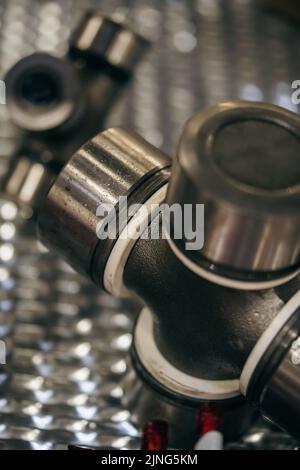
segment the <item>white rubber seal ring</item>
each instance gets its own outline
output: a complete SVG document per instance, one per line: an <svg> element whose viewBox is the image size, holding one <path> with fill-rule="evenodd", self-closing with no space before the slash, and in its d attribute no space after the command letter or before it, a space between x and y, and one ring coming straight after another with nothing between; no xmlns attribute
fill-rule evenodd
<svg viewBox="0 0 300 470"><path fill-rule="evenodd" d="M156 210L158 204L160 204L165 200L168 184L165 184L144 203L141 210L137 211L117 239L108 259L105 267L103 281L105 289L114 296L124 298L130 296L130 292L125 288L123 281L123 275L125 266L131 252L138 240L137 233L141 234L147 227L151 218L152 212Z"/></svg>
<svg viewBox="0 0 300 470"><path fill-rule="evenodd" d="M300 306L300 291L298 291L286 304L281 310L260 338L249 356L242 371L240 382L240 389L242 394L246 397L248 386L257 366L270 345L285 324Z"/></svg>
<svg viewBox="0 0 300 470"><path fill-rule="evenodd" d="M187 397L202 400L222 400L234 398L240 395L239 386L239 380L207 380L189 375L179 370L169 363L156 346L153 333L153 320L151 312L148 308L144 308L141 313L138 319L135 331L134 342L136 352L142 364L152 377L159 383L174 393Z"/></svg>
<svg viewBox="0 0 300 470"><path fill-rule="evenodd" d="M284 277L277 279L266 281L261 282L253 281L246 281L236 280L224 277L214 273L202 267L195 263L183 254L177 247L173 240L167 234L166 238L173 252L180 261L190 270L199 276L203 278L212 283L225 287L239 290L252 291L264 290L274 288L286 283L298 275L300 271L299 268L295 271Z"/></svg>

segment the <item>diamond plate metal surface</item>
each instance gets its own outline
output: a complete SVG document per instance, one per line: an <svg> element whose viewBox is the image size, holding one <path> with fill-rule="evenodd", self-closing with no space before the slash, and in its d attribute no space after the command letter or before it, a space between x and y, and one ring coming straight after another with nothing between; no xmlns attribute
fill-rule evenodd
<svg viewBox="0 0 300 470"><path fill-rule="evenodd" d="M2 197L0 204L0 337L6 341L8 352L7 369L0 369L0 449L60 449L71 443L104 448L140 448L140 432L132 422L130 413L120 405L123 392L121 381L126 371L126 355L130 344L134 307L120 302L99 291L38 244L33 230L26 221L27 213ZM270 101L298 111L291 103L291 82L300 78L300 34L285 22L261 12L251 0L110 0L94 1L78 0L50 1L28 0L0 0L0 71L1 75L22 56L41 49L63 54L70 29L85 8L98 7L106 13L128 18L138 30L154 41L152 51L141 65L131 89L112 113L109 123L126 125L136 130L153 143L172 155L184 121L208 104L227 99L245 99ZM240 443L230 445L235 448L295 448L297 444L264 424L253 429ZM0 138L1 152L0 173L3 174L18 137L7 118L5 106L0 106Z"/></svg>

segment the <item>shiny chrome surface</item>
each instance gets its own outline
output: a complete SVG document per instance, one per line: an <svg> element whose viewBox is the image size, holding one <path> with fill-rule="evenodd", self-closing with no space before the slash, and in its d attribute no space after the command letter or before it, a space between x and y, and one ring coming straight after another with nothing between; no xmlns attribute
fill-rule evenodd
<svg viewBox="0 0 300 470"><path fill-rule="evenodd" d="M281 270L298 268L300 262L300 242L299 238L300 220L299 212L300 206L300 120L297 114L273 105L240 101L232 102L228 101L214 106L193 117L185 127L180 141L177 158L174 164L174 174L171 178L167 198L169 204L205 204L205 232L203 248L197 252L185 251L185 255L189 257L196 263L204 257L213 270L218 271L218 266L241 272L250 273L255 279L255 273L273 273ZM181 246L183 241L174 242Z"/></svg>
<svg viewBox="0 0 300 470"><path fill-rule="evenodd" d="M11 166L9 171L5 178L5 182L3 182L3 192L17 202L34 207L38 206L45 196L53 181L55 173L48 168L38 159L30 158L30 153L28 154L21 152L15 159L15 164Z"/></svg>
<svg viewBox="0 0 300 470"><path fill-rule="evenodd" d="M80 149L69 161L58 176L50 190L45 203L40 211L39 222L39 229L42 239L47 246L53 247L59 253L78 271L91 276L92 264L96 246L106 242L99 239L100 231L104 230L113 207L121 211L119 197L129 197L150 178L161 170L170 166L170 159L165 155L143 139L132 132L119 128L112 128L99 134ZM101 214L97 209L103 209ZM141 203L139 198L136 202Z"/></svg>
<svg viewBox="0 0 300 470"><path fill-rule="evenodd" d="M296 339L275 373L263 391L260 402L260 406L266 416L268 416L283 429L288 429L299 440L300 432L299 418L300 414L299 396L300 384L300 357L299 353L300 349L300 338Z"/></svg>
<svg viewBox="0 0 300 470"><path fill-rule="evenodd" d="M283 430L287 431L298 440L300 439L300 427L299 423L300 411L299 399L300 381L300 343L299 330L299 310L295 315L298 320L294 321L294 324L289 325L290 330L284 335L279 333L273 342L277 345L277 349L274 348L273 355L267 351L264 356L269 353L269 358L267 363L263 356L261 363L265 360L265 368L260 364L258 364L251 378L247 393L251 400L256 402L262 413ZM260 375L258 369L261 366Z"/></svg>
<svg viewBox="0 0 300 470"><path fill-rule="evenodd" d="M22 233L21 218L26 216L11 203L4 202L0 207L3 218L0 231L4 240L0 248L2 287L2 299L1 306L3 319L2 334L8 347L7 337L13 332L14 347L7 358L9 385L2 384L0 403L1 412L0 429L1 446L5 448L65 448L68 443L79 443L99 448L107 447L118 448L139 448L139 431L133 423L129 412L122 404L123 391L120 383L127 369L124 359L130 345L134 309L133 305L122 305L116 300L98 291L87 281L81 278L64 263L56 259L28 235L28 226L23 226L27 234ZM14 235L9 237L15 222L20 222ZM4 311L11 315L5 323Z"/></svg>
<svg viewBox="0 0 300 470"><path fill-rule="evenodd" d="M54 256L41 249L30 232L9 239L5 229L0 249L2 298L5 302L1 304L2 327L7 324L6 339L14 325L14 361L7 364L13 371L12 389L2 391L0 403L0 448L64 448L73 440L87 446L94 441L94 433L75 431L63 423L62 419L69 416L80 429L78 418L93 422L111 408L110 401L101 401L99 395L110 389L109 396L122 395L120 372L111 378L104 374L101 365L119 358L119 372L127 354L125 346L112 356L113 346L107 346L107 330L110 335L110 344L120 343L120 338L130 339L132 310L94 289ZM112 125L121 124L134 129L152 143L173 154L179 133L187 119L204 106L221 100L240 99L261 99L294 108L290 101L290 82L300 76L300 67L296 59L300 44L299 35L279 19L262 15L254 9L250 0L198 0L194 2L162 2L158 0L99 0L88 2L110 15L114 10L119 17L129 15L136 28L157 42L148 58L142 65L131 91L118 106L111 118ZM50 1L40 2L36 0L0 0L1 39L0 44L0 65L2 75L21 57L39 49L62 54L66 51L68 33L86 6L86 0ZM97 387L98 395L77 390L79 383L87 384L82 378L71 386L66 384L59 387L55 377L68 376L61 370L74 362L74 349L83 342L88 350L91 346L94 326L103 320L103 327L96 329L98 341L102 349L98 350L97 363L87 361L86 366L90 373L98 373L103 377L102 386ZM232 445L238 448L296 448L296 443L284 434L276 432L264 423L258 425L242 440ZM112 433L111 428L97 434L97 443L107 447L140 447L135 437L131 436L125 411L123 428L119 417L117 432ZM15 131L8 121L5 107L0 106L1 175L5 170L10 156L17 142ZM7 205L0 212L2 218L1 226L9 221L6 216L11 211ZM56 430L44 429L52 419ZM19 230L22 218L20 214L14 222ZM112 406L116 413L120 410L117 399ZM78 326L86 332L77 336ZM44 383L50 373L52 380ZM35 380L28 388L29 379ZM83 368L80 359L77 368ZM94 378L88 384L93 388Z"/></svg>
<svg viewBox="0 0 300 470"><path fill-rule="evenodd" d="M96 60L100 58L112 66L126 73L130 73L137 62L147 43L144 39L133 31L126 28L120 23L104 17L101 13L88 12L84 17L71 38L70 52L78 57L90 58Z"/></svg>
<svg viewBox="0 0 300 470"><path fill-rule="evenodd" d="M5 78L6 88L7 104L12 121L23 130L37 132L50 131L64 125L68 120L77 115L80 90L80 86L76 72L67 60L58 58L47 53L35 53L17 62L15 66L11 68ZM34 95L34 87L39 87L37 92Z"/></svg>

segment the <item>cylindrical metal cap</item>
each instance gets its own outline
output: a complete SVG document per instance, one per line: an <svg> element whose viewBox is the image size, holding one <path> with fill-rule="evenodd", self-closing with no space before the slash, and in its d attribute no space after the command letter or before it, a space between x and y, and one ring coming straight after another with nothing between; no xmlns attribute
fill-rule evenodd
<svg viewBox="0 0 300 470"><path fill-rule="evenodd" d="M81 57L99 62L103 62L126 73L130 73L137 62L148 43L145 39L119 22L113 20L104 16L97 11L90 11L84 16L72 35L70 39L70 55L77 57Z"/></svg>
<svg viewBox="0 0 300 470"><path fill-rule="evenodd" d="M7 103L10 115L13 121L16 125L24 130L38 132L49 131L57 128L63 125L72 118L77 115L78 109L79 83L74 69L70 63L66 60L57 58L47 53L35 53L22 59L13 67L9 71L5 78L7 93Z"/></svg>
<svg viewBox="0 0 300 470"><path fill-rule="evenodd" d="M97 256L106 256L114 246L118 233L113 234L112 238L100 238L99 233L106 229L107 221L114 208L119 211L119 197L131 197L147 185L150 192L156 190L151 183L152 179L157 179L157 173L164 168L170 166L170 159L165 155L136 134L120 128L113 128L99 134L80 149L69 161L59 175L49 192L45 204L40 213L39 222L41 237L44 242L61 253L76 270L95 278L92 267L94 254L97 247ZM135 203L144 203L142 196ZM99 251L98 244L105 249Z"/></svg>
<svg viewBox="0 0 300 470"><path fill-rule="evenodd" d="M180 240L173 239L172 244L178 255L197 270L197 266L234 279L255 280L263 280L282 277L300 265L300 119L298 115L276 106L261 103L243 102L227 102L215 106L197 115L189 121L183 132L169 187L167 199L168 203L191 204L195 210L196 204L204 204L204 247L197 251L185 250L186 239Z"/></svg>
<svg viewBox="0 0 300 470"><path fill-rule="evenodd" d="M4 193L11 197L13 199L34 209L40 206L46 195L54 179L54 172L49 165L45 165L42 161L40 155L36 155L31 149L31 151L25 148L20 150L12 162L8 172L5 176L1 186Z"/></svg>
<svg viewBox="0 0 300 470"><path fill-rule="evenodd" d="M248 400L257 406L263 414L280 427L297 438L300 439L300 320L300 292L297 292L286 304L261 337L251 353L245 365L241 376L240 385L241 390Z"/></svg>

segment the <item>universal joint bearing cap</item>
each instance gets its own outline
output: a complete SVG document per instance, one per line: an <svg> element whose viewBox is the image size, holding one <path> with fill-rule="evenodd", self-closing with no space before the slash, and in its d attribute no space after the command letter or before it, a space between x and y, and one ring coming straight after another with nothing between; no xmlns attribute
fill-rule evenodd
<svg viewBox="0 0 300 470"><path fill-rule="evenodd" d="M251 353L244 367L240 381L241 390L248 400L257 406L263 414L284 430L299 439L300 435L300 312L300 292L297 292L285 306L261 337Z"/></svg>
<svg viewBox="0 0 300 470"><path fill-rule="evenodd" d="M286 280L298 270L300 263L300 122L299 116L282 108L262 103L242 102L227 102L217 105L193 117L186 126L180 141L178 152L168 190L167 203L172 204L204 204L205 211L204 242L203 249L196 251L185 251L186 239L171 239L170 244L177 256L191 269L198 274L214 280L214 275L222 284L230 286L233 279L237 288L267 288Z"/></svg>
<svg viewBox="0 0 300 470"><path fill-rule="evenodd" d="M93 63L101 64L101 61L125 74L129 74L135 66L148 43L144 38L128 28L121 23L109 18L105 17L96 11L89 11L83 18L71 37L70 42L70 55L77 58L82 58Z"/></svg>
<svg viewBox="0 0 300 470"><path fill-rule="evenodd" d="M98 234L107 231L107 224L111 215L112 219L116 218L116 214L124 211L125 225L134 214L119 204L121 197L128 197L127 206L133 207L146 202L162 187L166 186L169 176L170 159L160 151L134 133L120 128L114 128L102 132L86 144L70 159L57 178L49 192L44 206L41 211L39 218L40 233L44 242L61 253L76 270L88 275L98 284L103 284L104 271L111 252L119 237L119 233L112 233L103 238ZM124 260L124 252L120 252ZM119 225L115 224L117 231Z"/></svg>
<svg viewBox="0 0 300 470"><path fill-rule="evenodd" d="M55 57L47 53L35 53L22 59L14 66L10 70L7 74L5 79L7 92L7 102L8 108L11 118L16 125L25 131L38 132L50 131L56 129L75 117L78 111L78 99L80 87L79 81L74 68L69 61Z"/></svg>

